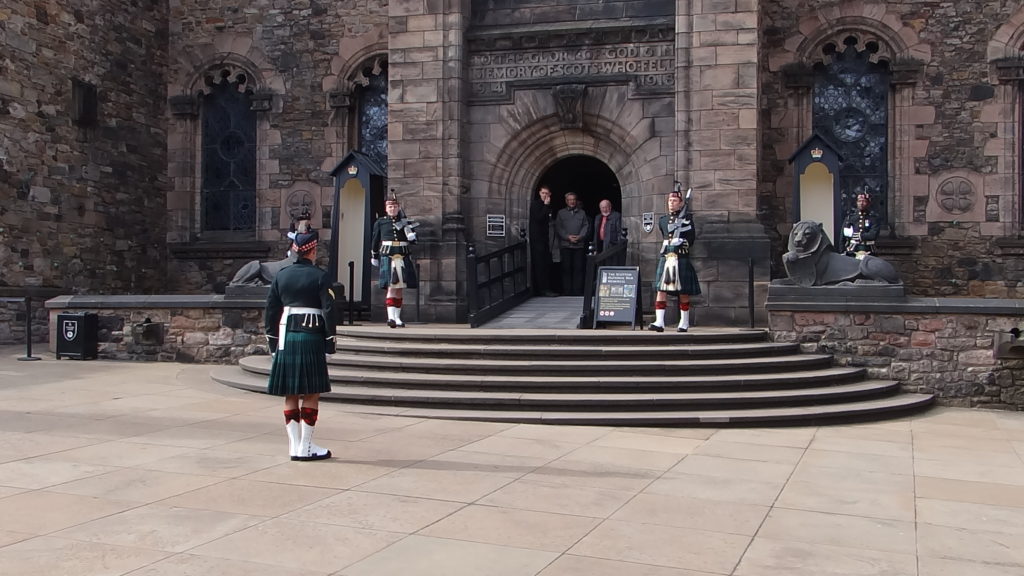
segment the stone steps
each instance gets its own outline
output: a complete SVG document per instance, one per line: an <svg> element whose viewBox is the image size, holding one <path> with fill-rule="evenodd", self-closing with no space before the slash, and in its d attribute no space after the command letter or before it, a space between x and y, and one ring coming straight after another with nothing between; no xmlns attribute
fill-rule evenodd
<svg viewBox="0 0 1024 576"><path fill-rule="evenodd" d="M655 375L641 375L636 372L621 374L616 370L604 371L602 366L592 366L565 374L538 376L517 371L468 372L456 373L449 363L449 372L433 372L406 370L399 375L386 365L380 362L354 366L334 364L335 356L328 368L332 382L344 385L377 386L400 388L418 388L434 390L459 389L500 391L517 390L577 391L598 390L604 393L619 391L641 392L671 389L689 391L730 391L808 387L862 380L867 372L862 368L836 367L819 360L820 368L784 371L779 364L775 370L737 373L733 371L715 371L713 366L705 366L704 373L676 374L669 378L659 369ZM241 359L240 366L247 372L265 376L270 374L271 360L266 356L254 356ZM412 363L398 364L408 369Z"/></svg>
<svg viewBox="0 0 1024 576"><path fill-rule="evenodd" d="M765 331L704 328L683 334L617 330L582 331L490 330L423 326L389 330L376 326L340 328L337 353L328 360L333 389L324 399L363 405L360 409L421 417L496 421L604 425L747 425L818 424L843 420L887 417L930 405L932 396L900 393L898 381L868 379L864 368L833 366L830 355L800 354L797 345L769 343ZM258 392L264 391L272 360L267 355L243 358L237 367L215 367L211 376L227 385Z"/></svg>

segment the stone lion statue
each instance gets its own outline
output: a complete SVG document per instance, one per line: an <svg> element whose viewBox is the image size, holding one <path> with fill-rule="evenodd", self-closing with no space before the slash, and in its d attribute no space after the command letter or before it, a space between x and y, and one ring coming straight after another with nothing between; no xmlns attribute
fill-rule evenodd
<svg viewBox="0 0 1024 576"><path fill-rule="evenodd" d="M795 224L789 236L788 252L783 255L783 262L789 278L797 285L808 287L850 283L865 284L902 284L899 275L895 268L884 259L869 255L859 259L836 252L829 238L824 232L821 223L805 220Z"/></svg>

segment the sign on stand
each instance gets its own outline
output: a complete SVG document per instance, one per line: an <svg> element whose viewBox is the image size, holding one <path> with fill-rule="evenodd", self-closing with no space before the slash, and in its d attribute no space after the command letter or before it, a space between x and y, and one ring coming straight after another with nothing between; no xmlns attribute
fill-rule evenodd
<svg viewBox="0 0 1024 576"><path fill-rule="evenodd" d="M599 323L629 323L634 330L641 317L641 310L639 305L640 289L640 275L638 267L599 267L597 275L597 283L595 296L593 329L597 329Z"/></svg>

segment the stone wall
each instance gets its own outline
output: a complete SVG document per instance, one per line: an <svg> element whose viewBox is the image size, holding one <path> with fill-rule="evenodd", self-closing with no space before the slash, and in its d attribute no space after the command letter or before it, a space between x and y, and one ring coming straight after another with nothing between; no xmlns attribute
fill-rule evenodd
<svg viewBox="0 0 1024 576"><path fill-rule="evenodd" d="M167 3L114 0L83 3L13 0L0 8L0 161L0 287L58 287L70 293L152 291L165 284L166 107L160 95L166 90Z"/></svg>
<svg viewBox="0 0 1024 576"><path fill-rule="evenodd" d="M269 353L263 325L263 300L226 302L222 297L182 297L171 299L158 297L129 299L114 297L86 299L82 297L59 297L47 302L46 308L49 312L50 351L55 352L58 337L57 314L90 312L98 314L98 357L102 359L121 360L168 361L192 363L236 364L241 357ZM158 325L143 329L144 324Z"/></svg>
<svg viewBox="0 0 1024 576"><path fill-rule="evenodd" d="M879 312L792 310L769 307L769 323L771 338L777 342L799 342L803 352L832 354L837 365L866 367L871 378L899 380L904 391L934 393L940 403L953 406L1024 410L1024 361L997 360L992 356L996 333L1004 333L1023 324L1019 314L998 313L998 308L1015 309L1015 302L989 300L984 302L953 299L961 312L943 311L941 304L929 306L931 312L912 312L908 306L904 311ZM963 313L972 306L978 313Z"/></svg>
<svg viewBox="0 0 1024 576"><path fill-rule="evenodd" d="M1019 53L1022 3L973 0L955 3L936 1L905 2L770 0L761 2L763 49L760 72L764 106L758 210L761 222L773 240L773 276L784 277L780 262L792 218L793 174L787 158L811 133L810 108L811 65L822 60L821 45L851 35L879 44L875 58L890 61L892 89L890 107L888 218L893 232L884 231L878 250L901 270L912 294L935 296L1017 297L1024 285L1024 271L1018 263L1020 249L1005 238L1018 236L1021 228L1019 161L1019 76L1012 73L1001 79L994 64L995 57Z"/></svg>
<svg viewBox="0 0 1024 576"><path fill-rule="evenodd" d="M330 171L356 144L351 115L362 64L387 55L387 0L356 0L349 2L256 0L241 2L211 2L196 0L171 0L169 84L162 103L173 101L168 140L168 171L173 181L167 204L167 241L171 250L170 290L177 292L208 291L250 260L266 257L277 259L288 246L283 237L296 206L307 204L323 240L329 240L333 187ZM206 74L216 74L225 66L247 73L260 100L257 115L257 193L256 224L254 230L205 232L198 216L201 180L197 153L201 135L198 108Z"/></svg>
<svg viewBox="0 0 1024 576"><path fill-rule="evenodd" d="M630 18L656 16L674 16L675 0L539 0L526 3L513 0L471 0L473 26L514 25L521 25L618 20L624 18Z"/></svg>

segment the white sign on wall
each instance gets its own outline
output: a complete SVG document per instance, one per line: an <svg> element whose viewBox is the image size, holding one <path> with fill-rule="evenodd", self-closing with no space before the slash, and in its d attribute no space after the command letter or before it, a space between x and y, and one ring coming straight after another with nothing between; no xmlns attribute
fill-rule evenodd
<svg viewBox="0 0 1024 576"><path fill-rule="evenodd" d="M486 216L486 235L489 237L505 237L505 215L494 215L490 214Z"/></svg>

